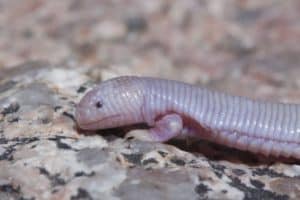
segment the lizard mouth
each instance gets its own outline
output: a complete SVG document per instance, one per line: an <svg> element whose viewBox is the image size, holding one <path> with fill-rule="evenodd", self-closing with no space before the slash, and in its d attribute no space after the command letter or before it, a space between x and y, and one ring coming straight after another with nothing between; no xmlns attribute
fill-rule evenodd
<svg viewBox="0 0 300 200"><path fill-rule="evenodd" d="M77 121L78 124L80 128L85 129L96 129L94 130L99 129L100 129L102 128L97 128L97 124L98 126L99 124L107 122L109 120L115 119L120 117L122 115L120 114L114 114L116 115L112 115L104 117L100 119L97 119L92 121L84 122L83 123L78 120ZM108 126L107 128L109 128Z"/></svg>

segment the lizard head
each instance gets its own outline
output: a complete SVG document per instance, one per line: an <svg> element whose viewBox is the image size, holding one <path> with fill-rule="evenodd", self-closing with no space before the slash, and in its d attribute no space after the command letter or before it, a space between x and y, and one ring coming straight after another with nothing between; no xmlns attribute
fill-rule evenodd
<svg viewBox="0 0 300 200"><path fill-rule="evenodd" d="M85 95L78 104L76 108L76 112L75 116L78 126L82 129L92 130L101 129L111 128L138 123L142 122L142 118L141 109L143 103L143 99L142 95L143 89L142 83L138 77L129 77L125 76L108 80L101 83Z"/></svg>

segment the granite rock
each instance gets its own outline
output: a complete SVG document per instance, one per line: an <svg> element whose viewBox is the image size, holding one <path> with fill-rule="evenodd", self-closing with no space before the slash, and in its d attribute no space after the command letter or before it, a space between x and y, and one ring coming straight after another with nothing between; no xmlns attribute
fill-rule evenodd
<svg viewBox="0 0 300 200"><path fill-rule="evenodd" d="M193 141L189 144L184 141L172 141L167 144L145 142L123 137L124 130L112 130L105 133L97 132L89 132L78 130L74 118L75 104L84 93L82 88L90 81L86 71L54 67L44 67L42 63L33 75L30 69L28 72L14 73L13 77L8 76L8 80L1 80L1 87L5 88L0 94L1 109L0 132L1 136L0 163L0 199L18 198L33 199L140 199L141 195L146 199L290 199L299 199L299 180L300 168L295 160L289 160L274 158L268 158L228 148L202 141ZM69 74L61 78L55 74ZM8 84L10 80L13 84Z"/></svg>
<svg viewBox="0 0 300 200"><path fill-rule="evenodd" d="M116 129L104 131L83 131L78 129L74 117L75 105L84 94L99 81L122 75L143 75L174 79L236 94L274 101L300 103L299 61L300 21L299 2L295 0L282 1L272 0L261 1L257 0L246 1L234 0L194 0L180 1L155 0L147 1L131 0L127 1L93 0L80 1L76 0L53 0L49 1L33 0L23 1L0 1L0 195L0 199L60 199L64 200L91 199L185 199L300 199L300 169L298 160L270 157L244 152L203 141L186 141L174 140L167 143L151 143L123 137L130 129Z"/></svg>

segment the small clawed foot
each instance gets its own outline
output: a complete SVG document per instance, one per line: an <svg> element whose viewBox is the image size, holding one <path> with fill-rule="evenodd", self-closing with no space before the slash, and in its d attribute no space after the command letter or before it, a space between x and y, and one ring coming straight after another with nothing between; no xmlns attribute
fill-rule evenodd
<svg viewBox="0 0 300 200"><path fill-rule="evenodd" d="M162 117L162 118L155 122L154 127L149 130L134 130L129 132L126 136L126 138L128 138L132 137L140 140L147 141L151 141L164 142L177 136L180 134L183 128L183 122L181 117L177 114L169 114Z"/></svg>
<svg viewBox="0 0 300 200"><path fill-rule="evenodd" d="M139 129L137 130L133 130L127 133L125 136L126 139L135 139L143 141L147 141L151 142L155 141L154 138L153 139L149 130Z"/></svg>
<svg viewBox="0 0 300 200"><path fill-rule="evenodd" d="M183 122L181 116L177 114L169 114L162 117L162 118L155 122L155 126L152 128L150 130L152 136L156 141L163 142L167 141L173 138L178 136L181 132L183 128Z"/></svg>

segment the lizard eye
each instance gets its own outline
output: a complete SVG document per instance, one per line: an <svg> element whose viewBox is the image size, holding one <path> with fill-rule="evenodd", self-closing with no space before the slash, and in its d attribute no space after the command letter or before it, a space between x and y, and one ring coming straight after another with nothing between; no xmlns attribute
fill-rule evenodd
<svg viewBox="0 0 300 200"><path fill-rule="evenodd" d="M102 102L101 101L97 101L95 105L97 108L102 108L103 106Z"/></svg>

